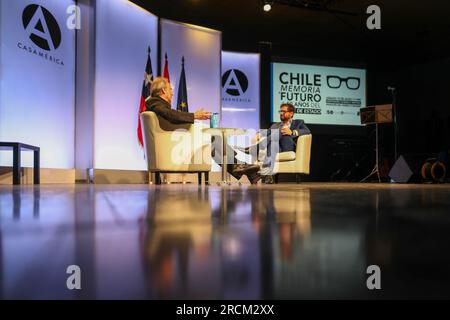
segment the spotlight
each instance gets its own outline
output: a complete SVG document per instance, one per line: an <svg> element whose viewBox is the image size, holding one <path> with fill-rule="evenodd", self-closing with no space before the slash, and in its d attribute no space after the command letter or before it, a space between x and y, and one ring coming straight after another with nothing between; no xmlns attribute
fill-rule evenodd
<svg viewBox="0 0 450 320"><path fill-rule="evenodd" d="M264 5L263 8L265 12L269 12L272 8L272 5L270 1L264 1Z"/></svg>

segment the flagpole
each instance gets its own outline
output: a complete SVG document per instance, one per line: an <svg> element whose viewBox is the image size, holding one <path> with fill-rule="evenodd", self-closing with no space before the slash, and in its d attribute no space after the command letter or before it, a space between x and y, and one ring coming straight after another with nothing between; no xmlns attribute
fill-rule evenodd
<svg viewBox="0 0 450 320"><path fill-rule="evenodd" d="M163 74L162 76L168 80L168 81L170 85L170 76L168 62L168 56L166 51L164 58L165 58L164 65ZM168 175L166 174L161 174L161 178L163 182L163 183L167 184L171 184L170 183L168 180Z"/></svg>
<svg viewBox="0 0 450 320"><path fill-rule="evenodd" d="M185 180L186 174L182 174L182 183L183 185L186 184ZM184 55L182 58L182 70L184 70ZM179 84L180 86L181 82L181 80Z"/></svg>

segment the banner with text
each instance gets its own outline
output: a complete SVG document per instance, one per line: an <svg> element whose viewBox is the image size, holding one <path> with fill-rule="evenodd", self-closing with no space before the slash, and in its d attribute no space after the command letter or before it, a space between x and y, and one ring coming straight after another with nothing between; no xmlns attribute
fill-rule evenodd
<svg viewBox="0 0 450 320"><path fill-rule="evenodd" d="M272 121L279 121L279 112L281 103L292 103L295 107L294 119L302 118L306 123L334 125L360 125L360 108L366 107L366 70L362 69L295 64L277 63L272 63Z"/></svg>

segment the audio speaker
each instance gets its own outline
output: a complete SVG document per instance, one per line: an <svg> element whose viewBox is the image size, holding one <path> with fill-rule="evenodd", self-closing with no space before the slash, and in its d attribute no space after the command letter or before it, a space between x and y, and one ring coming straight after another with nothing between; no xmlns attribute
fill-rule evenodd
<svg viewBox="0 0 450 320"><path fill-rule="evenodd" d="M430 158L426 160L421 169L421 176L427 183L431 183L435 182L437 183L441 183L445 182L446 175L447 169L445 163L435 158Z"/></svg>
<svg viewBox="0 0 450 320"><path fill-rule="evenodd" d="M426 158L426 155L401 155L395 163L391 169L389 173L389 177L396 183L405 183L420 182L420 170Z"/></svg>

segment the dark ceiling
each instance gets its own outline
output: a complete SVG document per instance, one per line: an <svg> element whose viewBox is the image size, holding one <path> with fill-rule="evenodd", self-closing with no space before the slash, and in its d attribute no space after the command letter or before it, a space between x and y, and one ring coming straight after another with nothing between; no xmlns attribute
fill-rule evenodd
<svg viewBox="0 0 450 320"><path fill-rule="evenodd" d="M450 0L431 0L427 1L407 0L284 0L280 2L293 2L310 3L310 7L326 8L330 10L314 10L275 3L271 11L267 13L262 10L262 1L256 0L132 0L137 4L160 17L204 26L222 31L223 50L246 51L258 51L260 42L272 42L273 55L280 56L354 61L373 63L391 67L441 58L450 56ZM382 29L373 31L367 29L366 20L369 16L366 12L367 7L373 4L380 6ZM329 11L346 11L354 15L335 13Z"/></svg>

